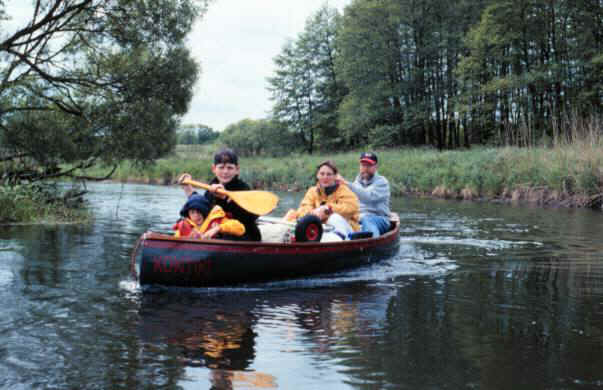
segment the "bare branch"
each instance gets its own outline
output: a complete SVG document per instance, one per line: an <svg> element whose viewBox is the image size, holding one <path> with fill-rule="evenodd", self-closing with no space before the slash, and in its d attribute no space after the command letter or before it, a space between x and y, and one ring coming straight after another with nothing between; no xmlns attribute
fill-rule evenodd
<svg viewBox="0 0 603 390"><path fill-rule="evenodd" d="M79 180L80 180L101 181L106 180L112 177L118 167L118 165L114 165L110 172L106 175L103 177L82 176L70 176L73 178Z"/></svg>
<svg viewBox="0 0 603 390"><path fill-rule="evenodd" d="M79 169L84 169L89 168L95 164L96 158L91 158L86 161L84 161L77 165L69 169L65 170L58 169L50 171L48 170L45 172L35 171L27 170L29 171L24 171L18 175L21 179L33 181L36 181L61 177L69 177L78 178L79 176L72 174ZM111 174L114 172L117 167L115 166Z"/></svg>
<svg viewBox="0 0 603 390"><path fill-rule="evenodd" d="M6 51L20 58L24 62L35 72L46 81L58 82L63 83L69 83L76 84L84 86L93 86L100 87L110 85L110 83L101 83L88 79L81 79L55 76L48 73L43 70L36 64L24 55L11 49L7 49Z"/></svg>
<svg viewBox="0 0 603 390"><path fill-rule="evenodd" d="M0 162L12 161L13 160L21 158L30 156L30 154L25 153L21 153L19 154L12 155L10 156L0 157Z"/></svg>
<svg viewBox="0 0 603 390"><path fill-rule="evenodd" d="M0 44L0 50L6 50L11 47L25 45L40 38L41 36L54 33L57 30L46 31L37 36L24 41L19 41L19 39L25 36L32 36L33 33L53 24L62 19L67 15L74 13L70 18L84 11L89 5L93 3L93 0L84 0L81 2L66 8L61 13L54 14L63 2L62 0L56 0L53 6L39 22L35 23L35 18L30 25L18 31L6 40Z"/></svg>

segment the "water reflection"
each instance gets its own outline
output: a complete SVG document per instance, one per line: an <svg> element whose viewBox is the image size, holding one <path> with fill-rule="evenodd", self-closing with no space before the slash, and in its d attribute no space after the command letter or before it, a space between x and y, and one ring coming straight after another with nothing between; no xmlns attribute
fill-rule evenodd
<svg viewBox="0 0 603 390"><path fill-rule="evenodd" d="M162 342L179 349L179 358L184 364L192 366L202 366L215 369L245 370L254 359L255 334L252 328L256 320L251 311L253 303L226 296L218 300L214 297L199 297L192 294L181 293L176 295L165 293L161 294L144 295L141 303L139 335L143 341L153 343Z"/></svg>
<svg viewBox="0 0 603 390"><path fill-rule="evenodd" d="M599 368L603 363L603 333L602 284L597 283L594 299L591 291L579 289L572 291L576 279L566 271L532 268L510 273L504 270L482 274L463 273L439 278L419 277L399 289L387 302L384 323L378 325L378 331L368 332L362 327L362 315L349 311L350 317L344 316L341 329L353 329L355 334L333 334L331 342L346 348L328 351L338 358L350 383L362 388L458 388L471 387L497 389L573 388L579 383L593 384L601 383L602 376Z"/></svg>
<svg viewBox="0 0 603 390"><path fill-rule="evenodd" d="M356 350L345 342L348 338L363 340L362 344L367 347L385 317L389 289L351 285L345 288L268 291L229 291L208 295L193 291L164 292L142 296L139 312L140 320L137 332L142 342L160 350L178 360L184 367L210 369L207 379L215 389L248 388L285 388L288 380L283 373L296 368L285 359L266 362L264 357L257 362L258 334L268 337L269 343L276 343L285 354L298 354L302 351L308 352L329 369L341 359L340 354L354 354ZM292 383L300 382L298 377Z"/></svg>
<svg viewBox="0 0 603 390"><path fill-rule="evenodd" d="M433 389L446 388L529 389L587 389L603 387L603 240L603 219L600 214L582 210L544 210L484 204L406 199L394 199L393 209L400 213L403 229L399 254L377 265L333 275L237 288L184 290L144 293L128 278L129 251L144 230L170 228L179 209L182 195L178 188L103 184L91 186L96 221L90 226L34 226L0 227L0 298L4 303L0 313L0 388L118 388L221 389L254 388ZM286 202L297 204L296 195L282 194Z"/></svg>
<svg viewBox="0 0 603 390"><path fill-rule="evenodd" d="M214 296L200 296L182 292L178 294L156 294L143 296L139 313L140 317L139 336L144 343L165 344L177 354L178 361L185 367L205 367L211 370L208 377L213 389L231 389L244 384L246 388L276 388L275 378L268 374L248 370L255 357L255 342L256 334L253 329L257 317L251 312L255 303L251 301L228 295L218 298Z"/></svg>

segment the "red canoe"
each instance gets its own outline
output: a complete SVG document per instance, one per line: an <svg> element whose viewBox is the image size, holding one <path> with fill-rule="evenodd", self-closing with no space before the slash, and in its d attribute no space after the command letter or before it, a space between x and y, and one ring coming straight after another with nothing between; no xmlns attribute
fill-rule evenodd
<svg viewBox="0 0 603 390"><path fill-rule="evenodd" d="M370 264L391 256L398 252L399 240L399 220L395 214L392 219L391 229L380 237L324 243L310 242L296 243L244 242L239 241L183 239L160 233L148 232L142 236L133 254L131 267L133 275L143 286L152 285L195 287L223 286L298 278L312 275L330 273Z"/></svg>

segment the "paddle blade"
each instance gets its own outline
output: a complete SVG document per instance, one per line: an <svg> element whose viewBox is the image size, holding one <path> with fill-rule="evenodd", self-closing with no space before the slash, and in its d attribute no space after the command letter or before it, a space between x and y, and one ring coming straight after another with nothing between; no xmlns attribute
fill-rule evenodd
<svg viewBox="0 0 603 390"><path fill-rule="evenodd" d="M267 191L259 191L253 190L251 191L228 191L227 193L230 198L242 208L256 215L265 215L271 212L277 206L279 199L277 195Z"/></svg>
<svg viewBox="0 0 603 390"><path fill-rule="evenodd" d="M256 215L264 215L270 213L277 205L279 200L278 196L270 192L266 191L253 190L247 191L233 191L219 190L218 193L228 196L228 197L242 208ZM189 184L193 186L209 190L210 186L207 184L189 179L184 179L181 184Z"/></svg>

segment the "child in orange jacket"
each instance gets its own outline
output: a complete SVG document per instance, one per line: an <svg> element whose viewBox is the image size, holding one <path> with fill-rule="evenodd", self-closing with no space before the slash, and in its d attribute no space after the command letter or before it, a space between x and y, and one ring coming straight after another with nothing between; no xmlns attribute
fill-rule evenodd
<svg viewBox="0 0 603 390"><path fill-rule="evenodd" d="M216 206L210 211L207 199L199 195L192 195L181 209L180 214L183 218L174 225L175 237L183 237L203 239L221 238L225 235L240 237L245 234L245 228L243 224L236 220L227 217L226 214L220 206Z"/></svg>

